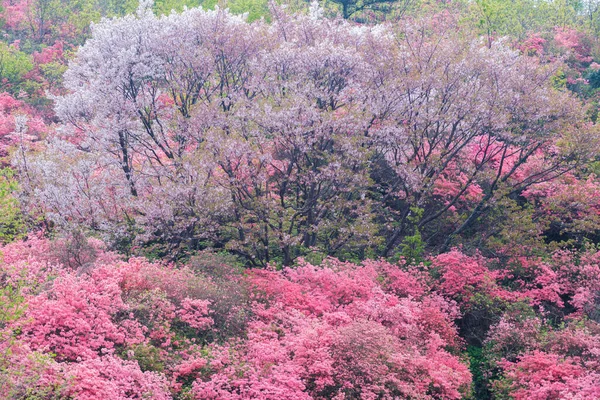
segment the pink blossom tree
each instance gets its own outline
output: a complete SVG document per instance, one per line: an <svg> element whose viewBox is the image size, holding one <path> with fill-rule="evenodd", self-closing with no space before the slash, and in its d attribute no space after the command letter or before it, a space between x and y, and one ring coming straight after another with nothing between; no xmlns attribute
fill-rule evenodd
<svg viewBox="0 0 600 400"><path fill-rule="evenodd" d="M249 23L222 10L206 11L195 9L158 18L142 7L136 15L95 24L92 35L64 76L67 95L57 98L57 113L64 123L61 140L54 141L51 150L27 163L34 177L29 182L32 195L45 205L51 218L64 227L82 226L101 232L140 232L138 240L162 243L167 251L203 248L205 241L243 256L250 265L263 266L272 260L287 264L310 251L350 258L376 253L392 255L400 243L418 229L429 244L447 247L504 196L515 196L533 184L548 181L570 170L596 152L596 129L585 122L579 101L552 87L550 78L557 68L520 55L500 41L488 48L474 38L461 38L445 16L393 26L356 27L342 21L281 14L271 26L261 22ZM59 159L50 160L57 151L69 152L70 167L63 167ZM53 169L66 176L57 183L43 172ZM425 211L416 221L410 212L414 206ZM436 239L440 230L448 239ZM111 192L109 204L103 194Z"/></svg>

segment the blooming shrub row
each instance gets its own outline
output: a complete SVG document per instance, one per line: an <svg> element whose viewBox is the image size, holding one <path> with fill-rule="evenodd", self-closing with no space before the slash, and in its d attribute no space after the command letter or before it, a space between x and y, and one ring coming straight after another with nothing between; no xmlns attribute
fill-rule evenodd
<svg viewBox="0 0 600 400"><path fill-rule="evenodd" d="M594 398L600 389L600 327L597 312L599 253L590 252L575 259L573 253L559 252L549 261L517 259L505 269L479 255L469 256L455 249L417 267L372 260L358 265L327 258L318 266L302 261L294 268L240 271L232 267L212 269L196 259L181 267L134 258L126 261L105 250L102 243L91 239L78 248L75 259L70 242L33 237L10 244L1 249L0 277L4 288L1 292L1 397L9 399L37 396L42 398L113 399L353 399L406 398L459 399L470 394L474 363L487 372L490 392L519 399ZM489 321L482 331L483 360L469 360L463 355L472 338L465 334L469 317L485 311Z"/></svg>
<svg viewBox="0 0 600 400"><path fill-rule="evenodd" d="M319 267L304 262L294 269L253 271L219 276L185 267L180 268L135 258L125 261L102 249L102 243L91 241L80 250L84 265L70 266L63 250L67 244L34 237L2 248L0 271L5 286L13 289L3 296L2 398L20 398L24 396L62 396L84 399L166 398L237 399L365 398L400 397L459 399L468 390L471 374L460 356L463 345L452 322L459 314L455 303L430 290L427 275L419 270L407 271L385 262L366 262L360 266L328 259ZM224 280L235 281L237 297L218 290ZM231 329L233 320L243 334Z"/></svg>

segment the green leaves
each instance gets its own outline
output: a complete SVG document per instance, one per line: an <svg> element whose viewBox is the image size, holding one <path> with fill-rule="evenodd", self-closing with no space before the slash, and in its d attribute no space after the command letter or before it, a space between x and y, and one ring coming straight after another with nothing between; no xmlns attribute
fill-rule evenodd
<svg viewBox="0 0 600 400"><path fill-rule="evenodd" d="M15 195L19 188L18 182L14 178L14 171L8 168L0 170L0 242L4 244L23 237L26 232L26 228L22 213L18 200Z"/></svg>
<svg viewBox="0 0 600 400"><path fill-rule="evenodd" d="M407 219L413 226L413 234L409 236L406 236L400 246L401 250L401 255L403 256L407 263L414 265L424 261L425 242L423 240L418 227L418 224L422 218L424 209L414 206L410 208L410 213Z"/></svg>
<svg viewBox="0 0 600 400"><path fill-rule="evenodd" d="M0 89L14 94L18 94L24 84L24 76L33 69L33 65L30 57L13 46L10 46L3 42L0 42Z"/></svg>

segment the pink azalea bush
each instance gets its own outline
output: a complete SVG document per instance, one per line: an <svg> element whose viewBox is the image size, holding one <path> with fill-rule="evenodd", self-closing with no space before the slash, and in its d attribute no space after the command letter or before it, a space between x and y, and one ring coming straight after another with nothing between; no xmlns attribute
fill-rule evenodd
<svg viewBox="0 0 600 400"><path fill-rule="evenodd" d="M516 399L543 399L566 398L581 399L596 398L600 393L600 364L597 359L600 352L600 341L598 337L600 325L591 321L572 323L564 330L557 330L534 319L528 319L519 322L503 320L493 328L488 340L492 355L499 358L496 365L503 369L503 377L494 383L494 390L499 394L509 394Z"/></svg>
<svg viewBox="0 0 600 400"><path fill-rule="evenodd" d="M9 155L9 151L17 146L36 147L36 143L48 131L48 127L42 117L31 107L22 101L13 97L8 93L4 92L0 94L0 158L5 158ZM6 160L1 162L6 165Z"/></svg>
<svg viewBox="0 0 600 400"><path fill-rule="evenodd" d="M418 268L410 270L381 261L369 261L359 265L328 259L320 267L304 262L294 269L252 271L247 275L227 275L249 290L247 303L229 297L229 304L246 310L248 317L242 336L216 335L212 330L228 330L227 317L219 316L224 296L214 287L219 278L184 267L152 263L140 258L122 261L93 240L80 248L86 263L76 264L62 248L69 247L68 243L32 237L24 242L17 242L3 247L0 271L6 283L18 290L23 311L11 319L6 319L2 333L7 339L0 361L4 368L1 376L5 398L15 398L22 394L71 396L80 399L111 398L151 398L162 399L185 396L201 399L299 399L408 397L458 399L468 392L471 376L467 366L459 356L463 346L453 322L458 315L457 305L431 291L426 271Z"/></svg>
<svg viewBox="0 0 600 400"><path fill-rule="evenodd" d="M250 279L262 301L255 306L256 319L248 326L248 341L212 347L204 377L193 384L193 391L199 398L220 399L260 398L264 399L357 398L372 399L398 396L402 398L461 398L469 384L470 374L466 365L462 364L456 355L462 346L451 321L456 310L453 305L430 293L426 286L410 285L412 276L386 276L386 271L398 268L384 262L368 262L361 266L329 259L320 268L304 262L299 267L281 272L269 271L253 272ZM390 282L391 286L381 285L381 280Z"/></svg>
<svg viewBox="0 0 600 400"><path fill-rule="evenodd" d="M504 266L477 254L470 256L456 248L419 265L368 260L358 265L327 258L318 266L301 260L295 268L240 271L220 265L217 258L196 258L185 266L150 262L140 257L124 261L97 240L76 238L51 241L40 236L30 236L27 240L6 245L1 250L0 276L6 289L1 292L1 395L9 399L27 395L96 398L292 399L409 398L458 399L468 395L473 377L463 357L471 318L484 310L492 320L482 345L486 356L480 367L487 371L493 393L524 399L576 398L577 393L595 396L598 389L600 329L597 319L598 253L591 250L582 255L561 251L548 260L520 258ZM562 328L551 321L562 317Z"/></svg>

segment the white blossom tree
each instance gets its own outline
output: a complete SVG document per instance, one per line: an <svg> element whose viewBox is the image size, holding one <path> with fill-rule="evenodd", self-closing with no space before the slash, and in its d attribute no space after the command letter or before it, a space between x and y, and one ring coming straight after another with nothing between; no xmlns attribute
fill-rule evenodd
<svg viewBox="0 0 600 400"><path fill-rule="evenodd" d="M341 20L326 20L313 11L310 16L290 16L281 12L274 23L248 22L225 11L193 9L158 18L142 6L138 14L94 24L92 38L80 49L64 77L68 95L57 99L56 111L64 124L63 137L27 163L36 178L29 183L54 220L64 226L82 226L107 232L134 226L143 241L163 243L168 249L199 249L204 239L243 256L254 266L278 260L288 264L311 249L342 257L363 257L366 253L391 255L404 238L418 229L434 237L436 229L445 231L448 245L501 196L505 196L566 172L596 151L594 128L585 124L580 102L551 86L555 65L540 65L536 59L521 56L500 41L489 47L477 38L463 37L443 17L397 25L355 26ZM65 176L56 182L42 172L53 169ZM410 211L416 207L425 211L416 222ZM68 153L62 163L55 155L57 150ZM114 197L107 209L106 193Z"/></svg>

